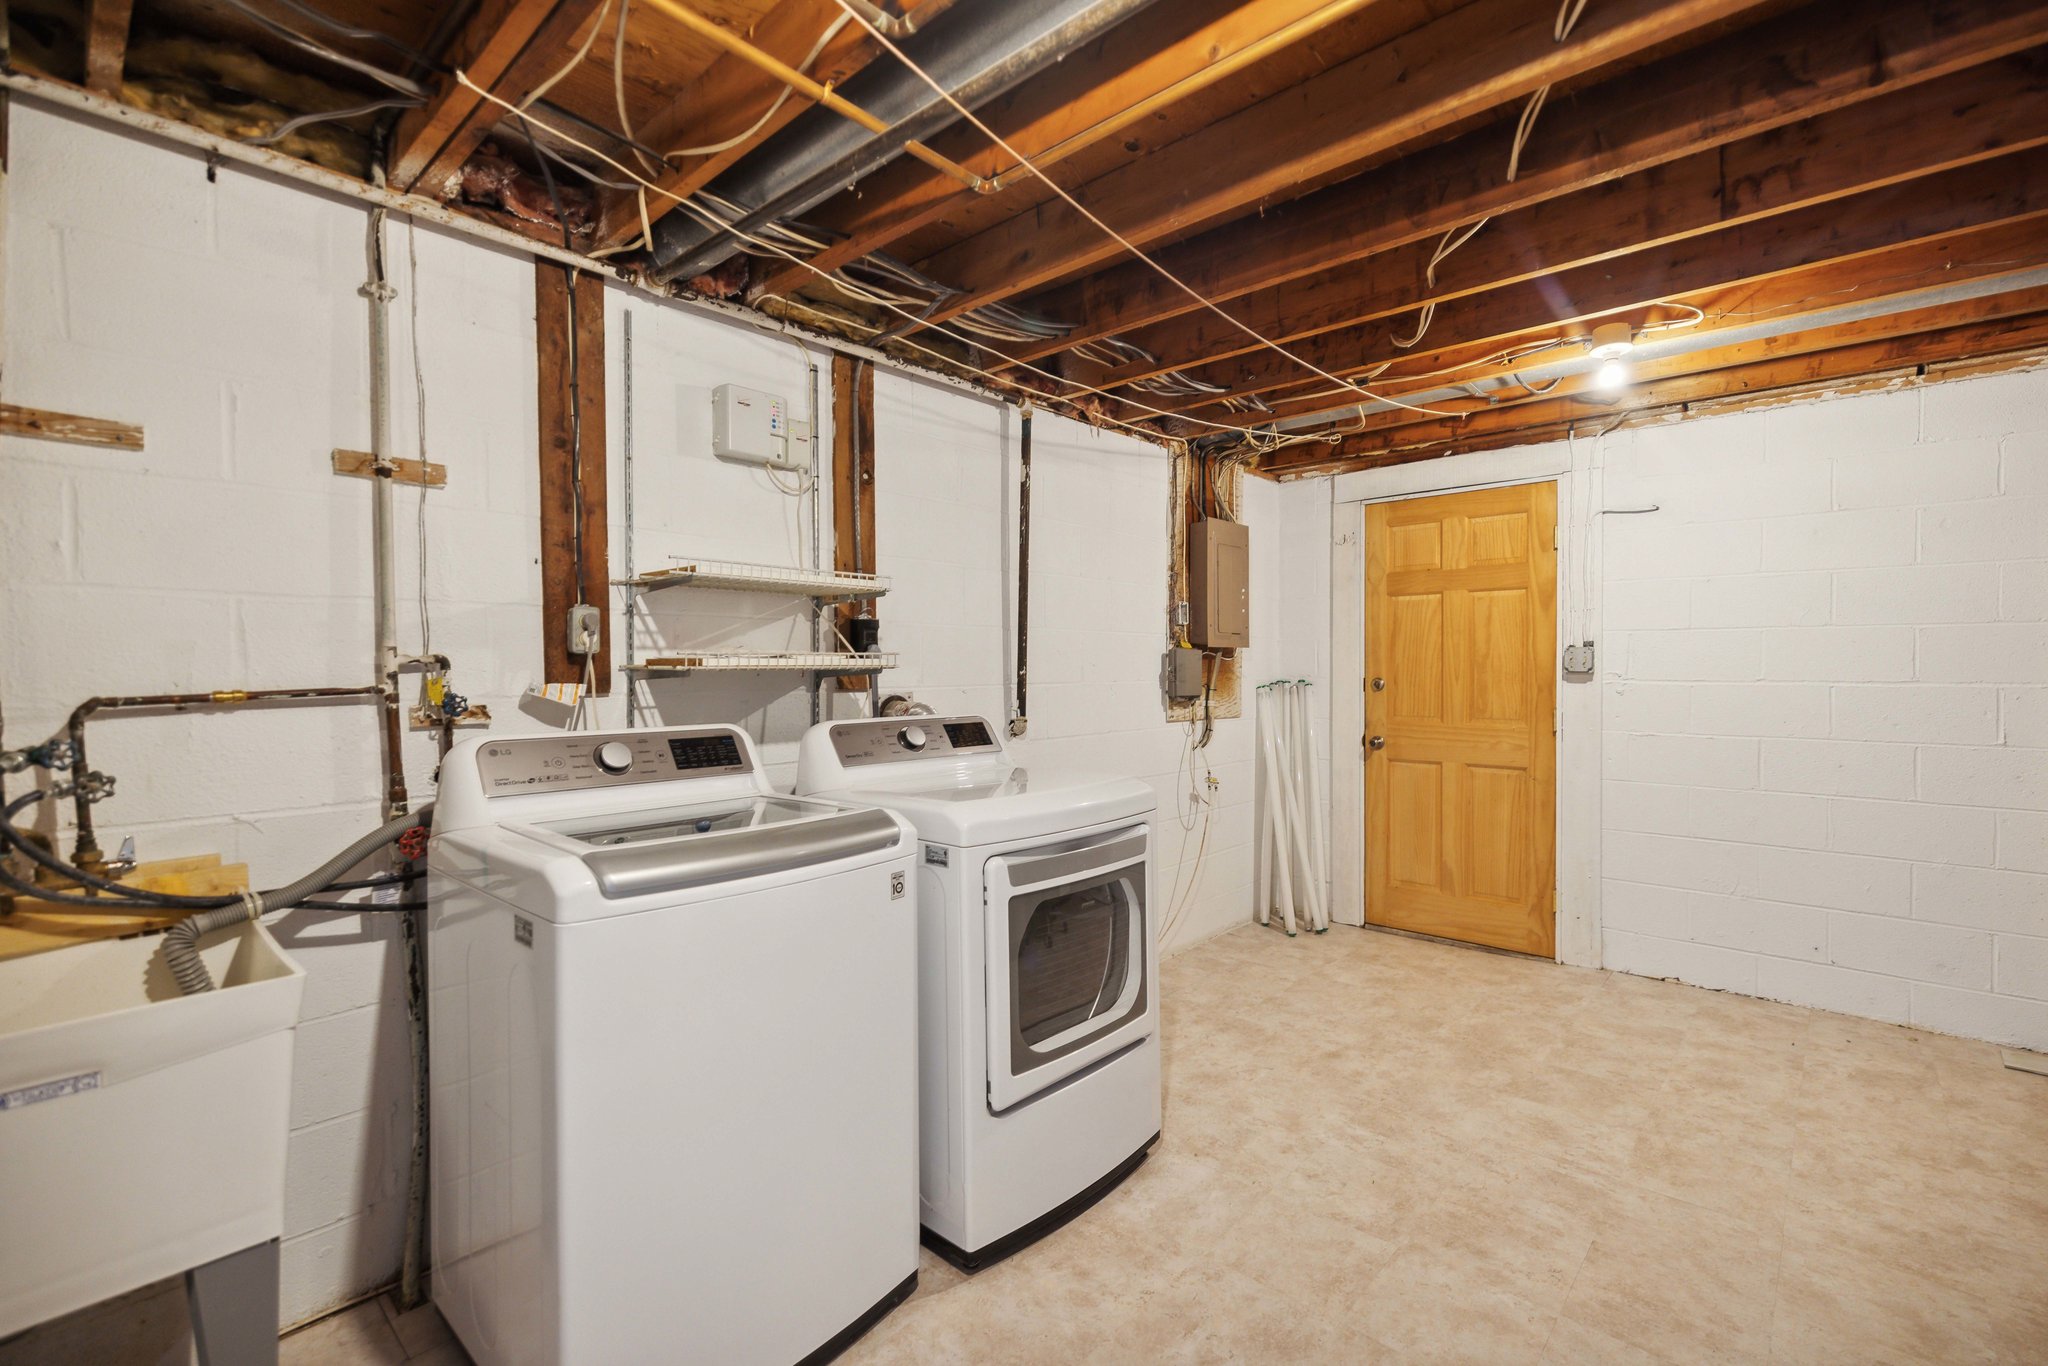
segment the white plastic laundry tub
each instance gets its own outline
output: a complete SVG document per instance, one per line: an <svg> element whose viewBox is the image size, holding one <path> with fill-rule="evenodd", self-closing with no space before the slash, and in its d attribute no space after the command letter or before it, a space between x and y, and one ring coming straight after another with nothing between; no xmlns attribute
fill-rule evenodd
<svg viewBox="0 0 2048 1366"><path fill-rule="evenodd" d="M0 1230L0 1337L281 1235L293 1044L305 975L259 924L215 935L201 950L219 989L183 997L162 960L160 935L96 942L0 962Z"/></svg>

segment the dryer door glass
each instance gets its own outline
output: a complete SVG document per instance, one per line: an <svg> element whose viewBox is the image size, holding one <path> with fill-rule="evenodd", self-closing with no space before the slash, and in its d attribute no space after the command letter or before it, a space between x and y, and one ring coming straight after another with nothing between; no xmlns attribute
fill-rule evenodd
<svg viewBox="0 0 2048 1366"><path fill-rule="evenodd" d="M1024 917L1014 965L1017 1030L1025 1044L1037 1046L1093 1018L1119 1001L1131 974L1129 885L1120 880L1058 892L1020 908Z"/></svg>

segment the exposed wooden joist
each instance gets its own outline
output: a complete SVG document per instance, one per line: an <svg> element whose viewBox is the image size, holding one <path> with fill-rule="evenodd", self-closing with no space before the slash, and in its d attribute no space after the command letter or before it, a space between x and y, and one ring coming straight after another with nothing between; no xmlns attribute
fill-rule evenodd
<svg viewBox="0 0 2048 1366"><path fill-rule="evenodd" d="M1696 237L1520 283L1440 308L1431 335L1440 345L1514 334L1647 306L1656 301L1880 251L1905 243L2048 214L2048 151L2036 149ZM1289 349L1334 374L1355 374L1370 363L1399 356L1391 337L1407 329L1406 319L1388 319L1305 337ZM1236 358L1192 373L1239 393L1263 393L1296 384L1330 387L1280 356L1264 353ZM1158 404L1186 412L1207 407L1214 401L1206 398Z"/></svg>
<svg viewBox="0 0 2048 1366"><path fill-rule="evenodd" d="M589 24L596 22L603 0L485 0L449 49L446 60L451 67L463 70L471 81L511 104L519 105L570 57ZM406 110L393 137L388 179L394 189L435 193L457 172L501 118L501 109L448 75L425 108Z"/></svg>
<svg viewBox="0 0 2048 1366"><path fill-rule="evenodd" d="M1161 262L1208 297L1225 301L1329 267L1427 239L1479 218L1504 213L1959 70L2048 41L2048 8L2028 0L1964 0L1932 7L1918 0L1886 0L1849 9L1826 5L1802 10L1662 61L1547 106L1513 183L1504 179L1512 127L1492 128L1416 153L1338 185L1161 250ZM1148 268L1136 262L1120 264L1031 299L1032 308L1081 325L1062 342L1007 350L1025 360L1189 312L1198 306Z"/></svg>
<svg viewBox="0 0 2048 1366"><path fill-rule="evenodd" d="M873 573L876 566L874 456L874 366L865 359L834 353L831 370L833 431L832 489L834 564L840 572ZM873 603L841 602L835 609L840 630L864 610L873 612ZM837 679L840 690L866 692L870 683L866 676L847 676Z"/></svg>
<svg viewBox="0 0 2048 1366"><path fill-rule="evenodd" d="M584 658L568 653L569 608L581 602L599 606L602 638L595 662L598 696L610 694L610 669L606 412L603 279L576 271L572 330L568 270L554 262L535 261L539 437L540 546L542 575L541 629L545 683L576 683L583 677ZM581 562L577 555L578 504L581 508Z"/></svg>
<svg viewBox="0 0 2048 1366"><path fill-rule="evenodd" d="M2048 287L2035 286L1911 309L1631 363L1631 390L1706 372L1995 321L2048 311ZM1544 420L1547 416L1575 411L1594 422L1620 405L1600 392L1590 373L1563 378L1556 387L1541 394L1504 395L1496 402L1477 400L1432 405L1469 409L1465 418L1418 423L1413 414L1396 411L1372 414L1346 426L1344 450L1364 450L1378 433L1427 431L1438 433L1482 432Z"/></svg>
<svg viewBox="0 0 2048 1366"><path fill-rule="evenodd" d="M1705 318L1684 330L1690 338L1769 320L1784 324L1849 303L1876 303L1943 286L1993 280L2031 270L2048 257L2048 219L2030 219L1985 230L1931 239L1876 253L1680 297L1626 317L1638 326L1654 320L1685 320L1684 305L1699 309ZM1409 357L1373 382L1374 391L1405 399L1450 382L1506 378L1559 357L1545 353L1521 357L1520 347L1557 337L1560 331L1582 334L1583 324L1506 337L1485 338ZM1247 427L1283 418L1327 413L1346 426L1355 420L1355 405L1336 398L1295 398L1275 393L1270 412L1242 419ZM1231 421L1230 415L1218 413L1215 420Z"/></svg>
<svg viewBox="0 0 2048 1366"><path fill-rule="evenodd" d="M976 113L1040 168L1049 168L1244 69L1248 65L1363 9L1375 0L1190 0L1150 11L1140 21L1120 25L1091 45ZM817 221L847 236L811 258L818 269L831 270L956 211L977 196L909 158L900 158L863 181L860 193L829 205ZM1002 189L1039 187L1007 154L969 126L960 126L933 142L936 148ZM758 293L786 293L816 278L802 267L784 266L771 273Z"/></svg>
<svg viewBox="0 0 2048 1366"><path fill-rule="evenodd" d="M87 88L97 93L118 97L121 87L129 38L133 0L90 0L87 18L85 45L85 83Z"/></svg>
<svg viewBox="0 0 2048 1366"><path fill-rule="evenodd" d="M759 68L731 53L722 53L701 76L681 90L669 106L637 130L641 141L664 152L736 142L724 150L679 160L675 166L650 177L666 192L646 194L649 223L675 209L675 199L695 192L812 105L765 76ZM835 0L783 0L763 18L748 41L789 66L800 64L821 35L845 14ZM864 66L877 51L863 28L850 22L824 47L808 72L823 85L836 86ZM634 239L642 230L637 195L608 189L601 200L600 242L611 246ZM928 0L909 8L921 22L947 7L952 0Z"/></svg>
<svg viewBox="0 0 2048 1366"><path fill-rule="evenodd" d="M2037 52L2015 56L1675 161L1491 220L1479 235L1437 265L1434 287L1426 279L1434 243L1422 241L1240 298L1230 311L1246 324L1282 342L1385 317L1411 322L1417 305L1454 300L1581 265L1619 256L2048 143L2048 57ZM1096 383L1108 387L1260 349L1243 330L1202 311L1124 337L1163 358L1110 371Z"/></svg>
<svg viewBox="0 0 2048 1366"><path fill-rule="evenodd" d="M1546 0L1473 0L1440 18L1090 182L1074 192L1097 216L1139 244L1203 224L1387 152L1553 83L1681 38L1685 33L1754 7L1758 0L1611 0L1588 7L1569 41L1557 44L1551 34L1558 8ZM934 312L937 319L1039 287L1119 255L1123 248L1064 204L1055 201L954 245L920 263L927 273L964 291Z"/></svg>
<svg viewBox="0 0 2048 1366"><path fill-rule="evenodd" d="M2048 313L2035 313L1791 356L1767 359L1641 384L1620 402L1600 410L1578 402L1518 413L1523 421L1484 424L1473 418L1459 431L1405 428L1360 439L1334 451L1301 447L1277 452L1264 463L1274 473L1321 473L1401 463L1457 452L1489 449L1561 437L1569 427L1587 431L1622 417L1681 409L1687 405L1843 383L1967 361L2048 354Z"/></svg>

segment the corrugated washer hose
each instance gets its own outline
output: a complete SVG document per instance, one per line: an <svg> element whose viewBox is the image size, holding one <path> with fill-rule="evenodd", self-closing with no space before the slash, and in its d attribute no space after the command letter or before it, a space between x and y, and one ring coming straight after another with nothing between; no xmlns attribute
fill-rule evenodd
<svg viewBox="0 0 2048 1366"><path fill-rule="evenodd" d="M239 904L199 911L167 930L162 947L166 963L184 995L197 994L216 989L210 973L197 951L201 938L259 917L268 910L287 908L323 889L375 851L398 840L409 829L427 823L433 806L430 802L416 810L397 817L365 835L315 869L287 886L269 891L243 893Z"/></svg>

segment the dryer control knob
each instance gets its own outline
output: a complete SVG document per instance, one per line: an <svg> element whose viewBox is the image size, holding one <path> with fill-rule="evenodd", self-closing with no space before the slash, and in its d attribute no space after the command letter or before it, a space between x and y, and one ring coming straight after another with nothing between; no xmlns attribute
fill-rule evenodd
<svg viewBox="0 0 2048 1366"><path fill-rule="evenodd" d="M913 751L920 751L926 746L928 738L924 727L912 725L904 728L899 732L899 737L904 747Z"/></svg>
<svg viewBox="0 0 2048 1366"><path fill-rule="evenodd" d="M616 775L628 772L633 766L633 755L629 745L619 741L611 741L599 745L593 753L593 759L597 767L603 772Z"/></svg>

